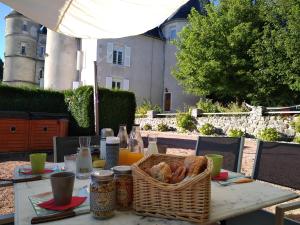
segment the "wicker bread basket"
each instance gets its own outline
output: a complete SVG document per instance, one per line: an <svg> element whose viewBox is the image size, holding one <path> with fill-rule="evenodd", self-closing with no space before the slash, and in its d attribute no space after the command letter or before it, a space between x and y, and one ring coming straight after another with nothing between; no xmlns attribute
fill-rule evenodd
<svg viewBox="0 0 300 225"><path fill-rule="evenodd" d="M206 170L202 173L188 180L175 184L171 184L163 183L153 178L146 173L145 169L150 168L160 162L164 162L169 163L173 162L184 161L185 157L172 155L154 154L142 159L132 166L133 174L133 180L134 184L133 188L134 194L134 198L133 207L137 214L156 217L185 220L200 223L204 223L209 219L211 187L211 176L212 164L211 160L208 160L208 165Z"/></svg>

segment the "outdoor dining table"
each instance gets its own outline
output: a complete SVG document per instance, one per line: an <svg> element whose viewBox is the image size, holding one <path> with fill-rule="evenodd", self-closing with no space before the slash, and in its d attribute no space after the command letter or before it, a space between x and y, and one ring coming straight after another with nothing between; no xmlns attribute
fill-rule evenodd
<svg viewBox="0 0 300 225"><path fill-rule="evenodd" d="M287 201L299 197L297 194L292 191L282 189L270 184L257 181L246 183L223 186L212 180L211 187L211 208L209 220L204 224L208 224L223 220L263 208ZM167 225L171 224L176 225L183 225L194 224L186 221L172 220L159 218L140 216L135 214L134 211L126 212L120 212L116 211L115 216L109 219L100 221L95 219L89 214L86 214L66 219L45 223L46 224L52 224L63 225L67 224L78 225L95 225L100 223L106 225L120 224L123 225L132 225L136 224L154 225L158 224L163 225ZM51 191L50 179L43 179L43 180L28 182L14 184L15 200L15 225L26 225L31 224L31 219L36 216L35 212L28 197L34 195L41 193ZM78 189L90 184L90 180L80 180L76 179L74 189Z"/></svg>

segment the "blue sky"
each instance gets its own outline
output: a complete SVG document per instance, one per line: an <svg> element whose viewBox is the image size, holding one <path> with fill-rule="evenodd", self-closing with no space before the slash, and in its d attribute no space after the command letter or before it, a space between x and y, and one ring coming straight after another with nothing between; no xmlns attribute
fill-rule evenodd
<svg viewBox="0 0 300 225"><path fill-rule="evenodd" d="M5 25L5 18L4 18L11 10L12 9L2 3L0 3L0 57L3 61L4 59L4 41Z"/></svg>

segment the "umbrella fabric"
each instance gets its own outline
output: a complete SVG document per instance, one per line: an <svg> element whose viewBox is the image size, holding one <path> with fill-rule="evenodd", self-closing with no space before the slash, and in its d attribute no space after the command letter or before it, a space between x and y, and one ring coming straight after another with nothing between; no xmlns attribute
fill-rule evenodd
<svg viewBox="0 0 300 225"><path fill-rule="evenodd" d="M162 23L175 12L181 5L185 4L188 0L0 0L16 10L20 13L36 22L41 24L52 30L69 36L81 38L93 38L97 39L104 38L118 38L136 35L143 33L156 27Z"/></svg>

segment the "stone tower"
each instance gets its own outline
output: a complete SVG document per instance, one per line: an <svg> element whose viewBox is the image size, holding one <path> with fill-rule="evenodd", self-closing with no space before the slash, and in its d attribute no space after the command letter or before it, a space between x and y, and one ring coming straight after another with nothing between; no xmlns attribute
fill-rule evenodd
<svg viewBox="0 0 300 225"><path fill-rule="evenodd" d="M39 85L43 81L44 67L44 57L46 42L46 28L42 28L40 24L34 22L16 11L13 11L5 17L6 21L5 40L5 61L4 68L3 83L11 85Z"/></svg>

